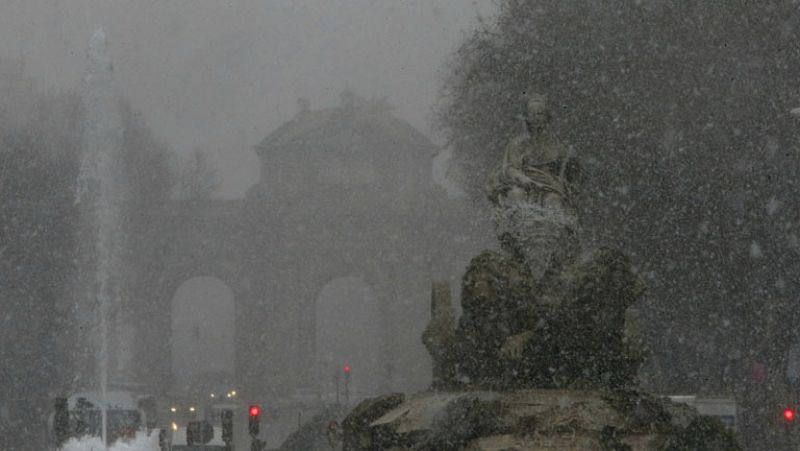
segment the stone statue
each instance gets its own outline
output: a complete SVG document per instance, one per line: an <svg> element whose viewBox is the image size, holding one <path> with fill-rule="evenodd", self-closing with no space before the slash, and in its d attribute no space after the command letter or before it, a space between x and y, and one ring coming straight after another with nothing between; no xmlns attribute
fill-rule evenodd
<svg viewBox="0 0 800 451"><path fill-rule="evenodd" d="M565 202L575 189L575 167L569 151L550 131L551 118L547 108L546 97L534 93L529 96L525 121L526 133L512 140L506 148L503 159L490 176L487 187L490 200L495 203L509 200L513 202L526 201L544 205L560 204Z"/></svg>
<svg viewBox="0 0 800 451"><path fill-rule="evenodd" d="M581 254L576 232L578 224L574 198L576 164L564 147L549 133L544 97L532 94L528 103L528 133L512 142L488 183L488 194L495 207L502 252L483 252L471 261L463 278L461 298L462 314L456 323L447 282L436 282L432 285L430 322L421 339L433 358L433 390L406 398L395 395L365 400L344 420L344 451L385 451L594 450L740 450L731 434L721 424L700 415L690 407L637 391L636 374L646 355L636 313L631 307L645 288L624 254L608 248Z"/></svg>
<svg viewBox="0 0 800 451"><path fill-rule="evenodd" d="M512 141L507 147L502 161L488 178L487 194L494 207L497 232L502 252L484 252L472 260L463 278L461 301L463 313L456 326L452 326L449 304L434 296L431 323L423 339L434 359L435 379L434 388L474 387L498 389L525 388L565 388L609 386L620 387L632 384L644 355L640 340L630 336L627 310L644 290L644 284L633 272L627 258L618 251L603 249L582 256L577 236L578 220L574 197L577 187L578 164L569 151L549 130L550 119L544 95L531 94L527 101L526 133Z"/></svg>
<svg viewBox="0 0 800 451"><path fill-rule="evenodd" d="M493 204L496 228L503 250L526 262L534 277L542 277L560 250L574 255L578 220L573 198L577 188L578 166L570 151L550 132L550 120L545 97L537 94L531 94L527 104L526 133L516 138L506 147L503 159L490 175L486 188L489 199Z"/></svg>

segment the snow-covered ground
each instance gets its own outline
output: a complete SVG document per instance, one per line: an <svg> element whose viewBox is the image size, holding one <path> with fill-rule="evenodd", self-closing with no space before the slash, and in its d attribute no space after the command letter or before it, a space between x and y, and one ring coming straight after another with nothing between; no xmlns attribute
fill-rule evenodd
<svg viewBox="0 0 800 451"><path fill-rule="evenodd" d="M134 441L128 442L117 442L108 449L103 445L102 440L96 437L85 437L81 439L71 439L62 447L62 451L158 451L158 433L154 432L149 436L143 433L138 433Z"/></svg>

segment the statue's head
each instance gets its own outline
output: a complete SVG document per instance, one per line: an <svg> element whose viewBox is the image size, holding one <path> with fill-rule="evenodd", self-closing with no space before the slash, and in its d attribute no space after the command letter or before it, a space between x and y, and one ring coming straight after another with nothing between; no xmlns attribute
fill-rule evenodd
<svg viewBox="0 0 800 451"><path fill-rule="evenodd" d="M547 100L546 96L529 90L527 97L527 105L525 119L527 129L531 133L536 133L544 129L550 123L550 116L547 107Z"/></svg>

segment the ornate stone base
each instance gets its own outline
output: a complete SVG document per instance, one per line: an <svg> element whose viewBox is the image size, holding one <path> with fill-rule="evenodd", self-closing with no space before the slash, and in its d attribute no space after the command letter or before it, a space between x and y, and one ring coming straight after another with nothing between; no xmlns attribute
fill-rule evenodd
<svg viewBox="0 0 800 451"><path fill-rule="evenodd" d="M399 404L399 398L379 398L366 401L352 412L345 421L344 451L406 450L446 451L451 450L479 451L587 450L739 450L732 436L714 420L700 416L690 407L639 393L608 394L596 391L534 389L504 392L486 391L439 392L421 393Z"/></svg>

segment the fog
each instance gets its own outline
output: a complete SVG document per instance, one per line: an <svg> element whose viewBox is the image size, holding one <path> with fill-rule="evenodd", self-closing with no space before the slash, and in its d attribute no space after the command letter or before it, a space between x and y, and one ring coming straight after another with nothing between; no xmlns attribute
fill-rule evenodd
<svg viewBox="0 0 800 451"><path fill-rule="evenodd" d="M0 5L0 55L25 58L26 72L43 89L76 87L85 69L85 44L94 29L106 29L119 84L127 99L141 112L158 138L170 144L176 151L187 155L197 146L208 152L220 175L219 197L240 197L258 179L257 160L252 149L269 132L296 114L298 97L310 98L314 106L330 106L338 102L340 91L350 86L363 96L388 97L399 115L421 131L429 131L430 110L437 93L444 62L479 15L490 14L494 7L490 2L342 0L338 1L246 0L106 1L8 0Z"/></svg>
<svg viewBox="0 0 800 451"><path fill-rule="evenodd" d="M583 449L772 450L800 447L800 307L800 217L798 213L800 13L796 0L716 4L670 0L134 0L3 0L0 4L0 451L90 449L206 451Z"/></svg>
<svg viewBox="0 0 800 451"><path fill-rule="evenodd" d="M425 388L429 364L418 338L426 315L431 261L418 252L428 235L410 248L395 235L388 246L381 246L387 230L398 230L379 212L363 214L361 202L380 208L388 196L304 193L306 205L287 224L276 223L275 202L308 188L296 180L326 180L334 186L351 182L365 190L399 170L397 182L381 182L389 195L401 194L401 215L418 209L436 215L427 194L445 200L446 170L439 149L413 128L433 137L431 117L449 55L492 4L440 1L385 2L373 1L189 1L162 2L52 1L11 1L0 4L0 55L4 136L20 153L4 153L3 171L7 181L3 220L8 231L3 245L5 322L4 355L3 449L36 449L54 444L52 400L81 391L131 390L158 397L153 426L169 425L168 406L177 405L179 419L190 403L201 407L210 394L225 401L270 403L276 421L265 425L273 441L291 433L299 416L316 414L313 400L352 403L388 390ZM256 156L266 137L302 111L346 111L349 95L358 110L375 104L388 129L375 129L363 144L355 134L333 147L334 152L394 140L385 151L413 153L388 160L363 153L369 164L318 155ZM412 290L394 287L410 276L369 259L370 252L398 261L421 260ZM454 278L475 244L434 272L439 277ZM353 385L344 393L331 379L345 364L354 367ZM414 307L390 321L376 300ZM49 179L44 210L38 208L39 179ZM305 233L329 238L298 249ZM23 335L32 341L15 351L8 345ZM52 224L22 230L34 216ZM325 148L343 137L331 136L319 138ZM29 144L13 144L14 136L30 136ZM304 275L309 260L328 254ZM392 365L402 367L393 384L384 376L397 371ZM30 165L29 157L49 163Z"/></svg>

